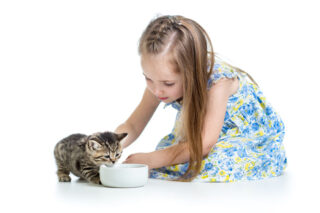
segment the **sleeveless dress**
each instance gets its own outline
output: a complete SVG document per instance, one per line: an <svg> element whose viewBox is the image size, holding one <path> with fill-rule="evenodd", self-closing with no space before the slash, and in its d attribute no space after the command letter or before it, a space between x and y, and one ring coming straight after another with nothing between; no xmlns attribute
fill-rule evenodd
<svg viewBox="0 0 320 213"><path fill-rule="evenodd" d="M278 114L274 110L261 91L255 84L250 82L247 75L238 72L220 59L216 59L213 72L208 82L208 90L215 83L222 78L233 78L237 77L239 80L239 88L237 92L229 97L223 126L216 144L211 150L206 158L202 159L201 171L193 181L206 182L230 182L246 180L257 180L281 175L288 164L283 144L283 140L285 133L285 127L283 122ZM188 163L184 163L171 166L153 169L150 170L150 178L169 180L175 180L184 174L188 167ZM181 105L176 101L164 105L164 107L171 106L177 110L177 113L174 127L171 133L165 136L157 145L156 150L163 149L179 142L176 129L178 123L181 110Z"/></svg>

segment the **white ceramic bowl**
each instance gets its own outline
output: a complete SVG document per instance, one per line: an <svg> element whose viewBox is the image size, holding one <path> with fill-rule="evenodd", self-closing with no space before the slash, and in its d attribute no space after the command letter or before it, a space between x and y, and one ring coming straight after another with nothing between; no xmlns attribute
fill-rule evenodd
<svg viewBox="0 0 320 213"><path fill-rule="evenodd" d="M143 186L147 183L148 177L148 166L143 164L117 164L119 165L115 165L112 167L108 167L104 165L100 166L100 178L102 185L110 187L139 187Z"/></svg>

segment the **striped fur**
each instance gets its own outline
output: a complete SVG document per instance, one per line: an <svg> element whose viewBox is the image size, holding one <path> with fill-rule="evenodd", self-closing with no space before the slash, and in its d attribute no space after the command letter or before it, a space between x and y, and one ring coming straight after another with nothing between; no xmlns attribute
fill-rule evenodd
<svg viewBox="0 0 320 213"><path fill-rule="evenodd" d="M54 150L54 154L58 170L57 171L58 178L60 182L70 182L71 180L70 175L69 177L70 172L75 175L92 183L101 184L99 176L99 166L104 164L111 167L121 156L122 152L122 148L120 142L123 138L127 136L127 133L118 134L111 132L99 132L89 136L82 134L73 134L63 139L57 143Z"/></svg>

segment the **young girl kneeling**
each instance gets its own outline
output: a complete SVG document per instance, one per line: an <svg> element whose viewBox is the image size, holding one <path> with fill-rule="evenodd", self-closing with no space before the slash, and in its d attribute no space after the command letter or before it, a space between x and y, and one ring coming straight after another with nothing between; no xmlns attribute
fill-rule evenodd
<svg viewBox="0 0 320 213"><path fill-rule="evenodd" d="M221 60L214 54L209 36L201 26L193 20L180 16L162 16L151 21L141 36L139 47L139 53L141 57L141 63L147 84L142 100L128 120L116 129L117 133L125 132L129 133L123 144L124 148L130 145L140 135L161 101L177 110L176 122L172 131L160 141L155 151L150 153L138 153L130 155L123 163L140 163L147 164L150 169L150 178L154 178L170 180L211 182L229 182L243 180L257 180L281 175L287 164L283 142L285 131L284 123L266 99L257 84L248 73Z"/></svg>

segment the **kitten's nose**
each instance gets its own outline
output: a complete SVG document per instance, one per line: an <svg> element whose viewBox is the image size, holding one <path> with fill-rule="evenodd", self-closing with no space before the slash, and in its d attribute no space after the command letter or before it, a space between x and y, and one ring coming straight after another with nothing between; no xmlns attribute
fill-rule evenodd
<svg viewBox="0 0 320 213"><path fill-rule="evenodd" d="M113 160L111 160L114 165L115 161Z"/></svg>

